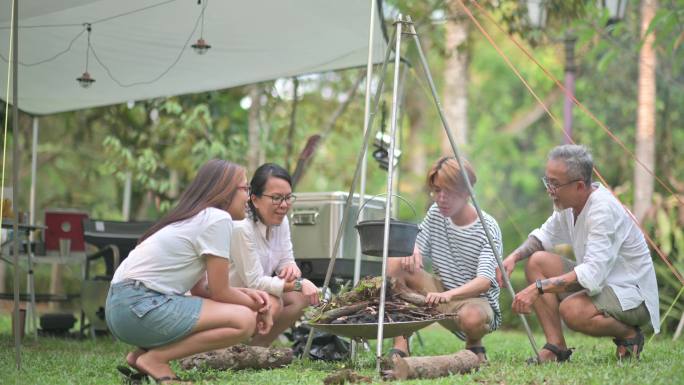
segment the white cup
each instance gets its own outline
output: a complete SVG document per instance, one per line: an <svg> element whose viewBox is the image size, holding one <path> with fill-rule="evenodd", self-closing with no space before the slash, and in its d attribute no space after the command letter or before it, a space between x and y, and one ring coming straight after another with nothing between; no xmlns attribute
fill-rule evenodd
<svg viewBox="0 0 684 385"><path fill-rule="evenodd" d="M65 238L60 238L59 241L59 248L60 256L64 257L69 255L70 254L71 246L71 239Z"/></svg>

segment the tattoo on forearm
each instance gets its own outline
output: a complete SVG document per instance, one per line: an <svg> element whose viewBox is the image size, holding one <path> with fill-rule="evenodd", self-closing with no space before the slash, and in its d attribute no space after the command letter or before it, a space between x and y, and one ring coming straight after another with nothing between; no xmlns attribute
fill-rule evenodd
<svg viewBox="0 0 684 385"><path fill-rule="evenodd" d="M516 251L518 255L518 261L526 259L530 257L534 252L538 251L543 250L542 244L539 239L533 236L529 236L527 239Z"/></svg>
<svg viewBox="0 0 684 385"><path fill-rule="evenodd" d="M557 278L555 279L547 279L542 281L542 290L546 291L553 288L558 288L562 292L575 292L585 289L577 282L568 282L561 278Z"/></svg>

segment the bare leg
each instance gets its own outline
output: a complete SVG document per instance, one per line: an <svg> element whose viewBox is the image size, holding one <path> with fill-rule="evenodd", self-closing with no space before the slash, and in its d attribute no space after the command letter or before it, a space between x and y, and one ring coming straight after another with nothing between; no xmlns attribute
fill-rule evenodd
<svg viewBox="0 0 684 385"><path fill-rule="evenodd" d="M481 308L476 305L469 304L462 307L457 311L457 321L458 327L466 336L466 347L482 346L482 338L489 330L487 315L483 312ZM477 353L478 357L481 363L486 361L485 353Z"/></svg>
<svg viewBox="0 0 684 385"><path fill-rule="evenodd" d="M564 321L568 327L576 331L593 336L600 337L606 336L626 339L633 338L637 333L635 328L627 325L610 316L606 316L596 308L586 293L581 292L572 295L564 300L560 306L560 313Z"/></svg>
<svg viewBox="0 0 684 385"><path fill-rule="evenodd" d="M568 348L562 331L561 320L559 308L560 303L556 294L549 293L541 295L539 300L534 303L533 308L541 325L548 343L556 345L563 350ZM563 263L559 255L547 252L540 251L534 253L530 258L525 270L527 281L531 283L538 279L545 279L563 274ZM555 360L557 356L547 349L540 349L539 354L541 361Z"/></svg>
<svg viewBox="0 0 684 385"><path fill-rule="evenodd" d="M152 349L139 355L134 365L145 373L157 378L169 376L175 376L169 365L169 361L202 352L230 346L246 340L255 332L256 324L256 313L244 306L216 302L208 299L204 299L199 319L193 330L193 333L178 342Z"/></svg>
<svg viewBox="0 0 684 385"><path fill-rule="evenodd" d="M271 297L279 302L281 307L278 313L274 313L274 324L271 330L268 334L255 336L250 342L250 344L260 346L269 346L280 334L293 325L296 321L300 319L303 314L304 310L309 304L309 300L299 292L284 292L282 298L278 299L272 296Z"/></svg>

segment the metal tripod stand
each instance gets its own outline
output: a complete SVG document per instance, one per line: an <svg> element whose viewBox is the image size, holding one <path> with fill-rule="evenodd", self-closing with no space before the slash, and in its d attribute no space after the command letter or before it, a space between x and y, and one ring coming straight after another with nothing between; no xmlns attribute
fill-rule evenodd
<svg viewBox="0 0 684 385"><path fill-rule="evenodd" d="M429 68L413 23L410 17L399 15L394 24L395 28L390 39L382 66L378 85L370 113L366 112L365 131L363 145L358 156L354 175L343 213L342 224L339 228L326 274L323 290L327 291L338 250L341 237L349 219L352 199L367 150L374 116L377 111L380 96L383 90L387 66L394 44L394 62L393 91L390 132L390 144L389 153L394 155L397 125L400 63L402 36L412 37L418 52L422 68L427 78L433 99L454 154L460 168L464 169L462 159L441 105ZM386 273L387 265L390 221L393 187L394 162L390 161L388 165L388 171L383 244L382 267L382 282L378 318L376 364L376 369L379 373L382 357L383 324L385 307L386 285L387 278ZM462 174L474 206L500 270L505 272L500 254L495 246L492 235L486 223L478 203L467 173ZM538 357L538 349L525 315L519 314L535 355ZM512 297L516 295L506 274L503 274L505 285ZM311 330L303 356L308 357L314 330Z"/></svg>

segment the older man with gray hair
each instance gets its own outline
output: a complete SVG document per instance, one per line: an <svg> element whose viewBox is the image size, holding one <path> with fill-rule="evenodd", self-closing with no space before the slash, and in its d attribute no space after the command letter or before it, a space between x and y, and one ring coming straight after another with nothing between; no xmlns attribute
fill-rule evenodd
<svg viewBox="0 0 684 385"><path fill-rule="evenodd" d="M567 361L572 353L566 344L561 325L561 320L571 329L593 336L612 337L617 347L616 355L619 360L632 357L639 358L645 339L640 327L650 324L659 333L659 310L656 277L653 263L642 233L627 209L600 183L592 183L593 161L587 147L576 145L563 145L555 148L549 153L543 183L554 204L554 212L541 227L532 231L527 240L502 262L509 277L517 261L525 261L525 272L529 285L515 296L512 306L514 312L525 314L535 311L545 334L546 343L533 362ZM550 251L560 244L571 244L575 262Z"/></svg>

